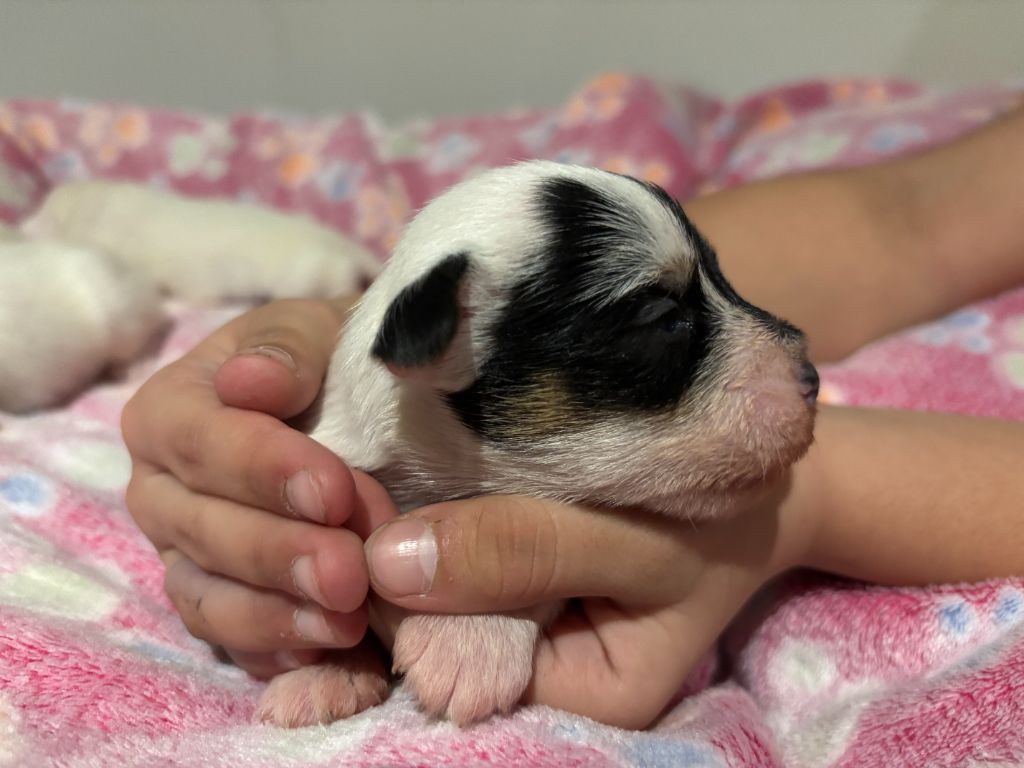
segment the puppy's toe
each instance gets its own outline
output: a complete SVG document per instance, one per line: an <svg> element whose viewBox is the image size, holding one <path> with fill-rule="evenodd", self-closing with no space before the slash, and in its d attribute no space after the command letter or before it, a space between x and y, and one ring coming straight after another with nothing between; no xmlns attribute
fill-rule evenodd
<svg viewBox="0 0 1024 768"><path fill-rule="evenodd" d="M255 717L259 721L290 728L328 723L349 717L381 703L388 697L389 681L378 656L375 660L342 657L335 662L305 667L279 675L270 682L261 699Z"/></svg>
<svg viewBox="0 0 1024 768"><path fill-rule="evenodd" d="M417 616L403 620L397 634L394 649L394 671L404 673L406 686L411 690L427 713L464 725L484 719L496 713L507 713L519 702L532 677L534 652L539 629L535 621L507 616Z"/></svg>

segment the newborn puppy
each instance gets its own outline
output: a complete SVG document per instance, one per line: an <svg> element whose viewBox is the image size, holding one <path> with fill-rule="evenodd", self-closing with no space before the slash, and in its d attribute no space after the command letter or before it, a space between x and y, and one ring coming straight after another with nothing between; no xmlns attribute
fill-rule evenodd
<svg viewBox="0 0 1024 768"><path fill-rule="evenodd" d="M325 297L355 292L379 272L379 264L366 250L350 240L306 218L253 205L217 199L192 199L137 184L86 180L56 187L21 229L28 237L58 240L101 252L175 296L190 301L209 302L225 298L250 298Z"/></svg>
<svg viewBox="0 0 1024 768"><path fill-rule="evenodd" d="M451 189L426 207L410 224L388 265L353 313L330 368L311 436L380 480L403 508L496 491L586 502L609 507L641 507L674 517L696 519L724 514L803 454L811 440L818 380L799 330L740 298L720 272L715 253L672 198L655 185L597 170L538 161L484 173ZM511 614L455 616L408 615L393 640L394 667L428 712L463 724L512 709L528 685L538 633L562 606L549 605ZM386 693L385 679L364 648L338 655L335 662L286 673L270 683L258 714L268 721L291 726L330 721L377 703Z"/></svg>
<svg viewBox="0 0 1024 768"><path fill-rule="evenodd" d="M109 364L126 362L135 357L165 320L157 289L149 282L112 264L109 260L89 250L49 241L28 242L13 237L0 241L0 411L24 412L56 404L90 382Z"/></svg>

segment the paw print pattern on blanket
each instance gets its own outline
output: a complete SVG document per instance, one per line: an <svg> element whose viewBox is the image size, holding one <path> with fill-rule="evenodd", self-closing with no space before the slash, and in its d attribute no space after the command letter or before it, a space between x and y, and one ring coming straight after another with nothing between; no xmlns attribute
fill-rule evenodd
<svg viewBox="0 0 1024 768"><path fill-rule="evenodd" d="M723 642L721 672L671 707L651 733L626 733L566 714L533 707L464 730L428 719L401 688L383 705L328 727L284 731L251 723L263 686L216 659L208 648L187 635L162 593L162 567L151 547L134 528L121 499L129 465L118 443L118 410L139 383L241 309L180 310L157 358L138 362L123 381L99 383L62 409L24 419L0 415L0 765L161 765L257 768L276 766L750 766L754 768L955 765L1024 761L1024 580L914 590L873 588L824 578L799 577L760 597ZM760 93L730 105L683 86L612 74L595 79L559 107L394 126L361 114L321 119L250 114L221 119L193 114L68 101L15 101L0 105L0 220L13 224L30 211L53 182L96 176L161 184L186 194L240 198L303 213L354 237L382 257L409 215L439 191L475 170L534 156L604 165L661 179L677 197L808 167L856 165L959 135L1022 101L1022 83L934 92L906 82L855 80L809 82ZM876 344L823 371L822 398L835 402L949 410L1024 420L1024 289Z"/></svg>

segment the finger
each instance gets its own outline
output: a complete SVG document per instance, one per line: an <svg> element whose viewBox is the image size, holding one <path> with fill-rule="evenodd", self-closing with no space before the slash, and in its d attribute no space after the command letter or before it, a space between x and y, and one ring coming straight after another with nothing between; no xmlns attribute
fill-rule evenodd
<svg viewBox="0 0 1024 768"><path fill-rule="evenodd" d="M521 497L493 496L426 507L378 529L365 545L373 589L385 599L406 608L433 612L473 612L515 609L573 596L606 596L627 603L666 604L699 574L701 562L684 534L694 532L689 524L631 511L601 512L587 507Z"/></svg>
<svg viewBox="0 0 1024 768"><path fill-rule="evenodd" d="M546 632L538 646L534 676L524 700L571 711L607 723L629 729L645 728L660 714L729 623L763 581L757 574L720 560L705 568L682 599L666 606L632 608L598 597L571 603L579 609L562 615Z"/></svg>
<svg viewBox="0 0 1024 768"><path fill-rule="evenodd" d="M287 671L314 664L321 660L326 653L320 649L304 649L284 650L273 653L269 652L250 652L231 649L224 649L224 653L229 657L231 661L254 677L261 679L268 679Z"/></svg>
<svg viewBox="0 0 1024 768"><path fill-rule="evenodd" d="M170 470L185 485L195 492L233 499L246 505L330 525L340 525L348 518L353 506L353 479L344 462L328 449L270 415L223 406L203 382L189 376L185 362L180 361L157 375L165 378L157 385L144 387L125 411L122 421L125 438L134 456Z"/></svg>
<svg viewBox="0 0 1024 768"><path fill-rule="evenodd" d="M289 300L273 302L246 315L244 325L240 327L236 353L222 364L214 379L216 393L224 404L263 412L282 419L294 417L308 408L319 392L332 353L336 345L345 312L353 300L339 299L335 303L306 300Z"/></svg>
<svg viewBox="0 0 1024 768"><path fill-rule="evenodd" d="M353 508L345 526L364 541L380 526L398 517L398 509L388 493L378 481L364 472L352 469L352 474L355 491Z"/></svg>
<svg viewBox="0 0 1024 768"><path fill-rule="evenodd" d="M333 611L348 612L356 610L365 600L368 588L368 578L361 539L350 530L315 525L302 521L283 519L267 512L222 499L192 493L169 474L138 472L132 481L127 492L129 504L144 503L149 506L142 532L161 549L174 548L206 572L219 574L248 585L285 592L303 600L311 600ZM145 497L145 502L135 502L136 497Z"/></svg>
<svg viewBox="0 0 1024 768"><path fill-rule="evenodd" d="M604 599L588 599L577 610L562 617L546 632L537 649L534 675L523 702L541 704L589 717L600 722L627 729L641 729L650 725L677 693L692 669L713 644L724 625L713 616L701 615L674 606L651 609L631 610Z"/></svg>
<svg viewBox="0 0 1024 768"><path fill-rule="evenodd" d="M225 578L206 573L180 553L169 551L161 554L166 566L165 591L191 634L208 642L245 652L271 652L285 649L308 648L351 647L359 642L365 633L367 618L365 607L349 613L336 613L324 610L314 604L297 601L280 592L259 590Z"/></svg>

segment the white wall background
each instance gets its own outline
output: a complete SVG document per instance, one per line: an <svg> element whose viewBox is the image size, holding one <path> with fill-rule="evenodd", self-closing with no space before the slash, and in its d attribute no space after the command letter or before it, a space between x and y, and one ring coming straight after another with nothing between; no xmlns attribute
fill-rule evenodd
<svg viewBox="0 0 1024 768"><path fill-rule="evenodd" d="M517 105L555 103L595 72L617 69L688 81L730 98L781 81L814 76L898 75L944 84L1024 75L1024 0L0 0L0 96L72 96L221 111L250 107L273 107L303 113L371 107L390 117L471 112Z"/></svg>

